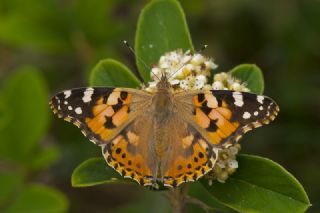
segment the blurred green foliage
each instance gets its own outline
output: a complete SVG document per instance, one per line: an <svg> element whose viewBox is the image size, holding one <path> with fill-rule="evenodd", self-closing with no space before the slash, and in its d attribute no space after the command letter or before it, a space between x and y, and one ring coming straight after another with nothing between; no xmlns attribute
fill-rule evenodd
<svg viewBox="0 0 320 213"><path fill-rule="evenodd" d="M48 103L48 87L51 94L63 89L88 85L88 70L101 59L108 57L119 58L136 71L133 58L121 41L127 38L132 44L138 15L147 1L106 1L100 0L88 1L76 0L72 1L38 0L0 0L0 76L1 80L0 113L0 172L0 209L16 210L9 205L18 202L21 207L24 202L17 192L24 190L39 193L47 190L30 190L31 181L55 186L69 196L71 212L121 211L119 207L134 201L137 207L147 208L134 197L148 193L135 186L116 186L86 188L85 191L70 186L70 174L79 163L88 158L100 155L100 150L85 140L76 128L56 119L52 120L52 126L48 132L49 116L40 108ZM214 57L219 65L219 71L229 70L236 65L243 63L258 64L263 70L266 84L265 93L277 101L281 109L280 117L271 125L247 135L241 142L244 148L243 153L253 153L271 158L285 167L301 181L310 196L312 206L308 212L320 212L320 187L317 183L320 177L318 166L320 148L319 141L320 74L319 70L320 64L319 44L320 30L320 2L311 0L297 1L258 2L253 0L237 1L219 1L201 0L199 1L180 1L186 13L195 49L199 49L204 44L210 45L204 54ZM152 194L156 208L167 206L165 199ZM56 202L63 206L55 212L63 212L67 205L62 195L58 193ZM28 113L18 114L22 107L15 113L12 103L27 107ZM39 86L41 90L31 97L29 92ZM11 88L13 96L7 97L3 93ZM18 85L11 80L20 78L24 79ZM26 118L30 120L31 124L25 123ZM28 143L24 143L20 138L25 138ZM31 130L30 134L26 134L26 130ZM7 134L13 130L15 134Z"/></svg>
<svg viewBox="0 0 320 213"><path fill-rule="evenodd" d="M0 150L2 167L0 167L0 210L7 213L30 212L66 212L68 204L66 197L60 192L48 186L31 183L28 183L31 176L43 169L47 168L56 161L59 153L58 149L53 145L48 144L45 148L40 142L48 131L49 117L49 113L47 105L48 93L47 84L40 71L31 67L21 67L9 78L3 86L0 94L1 98L1 103L5 106L1 112L1 118L5 117L5 119L0 119L3 123L0 129Z"/></svg>

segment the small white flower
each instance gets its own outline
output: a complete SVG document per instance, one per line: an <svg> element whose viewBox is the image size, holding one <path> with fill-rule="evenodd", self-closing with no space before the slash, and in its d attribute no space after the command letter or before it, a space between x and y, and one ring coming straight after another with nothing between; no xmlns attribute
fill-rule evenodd
<svg viewBox="0 0 320 213"><path fill-rule="evenodd" d="M196 54L192 57L191 62L192 64L196 65L200 65L205 62L205 58L200 54Z"/></svg>
<svg viewBox="0 0 320 213"><path fill-rule="evenodd" d="M236 168L234 169L238 168L238 162L235 160L231 160L228 162L228 166L231 168Z"/></svg>
<svg viewBox="0 0 320 213"><path fill-rule="evenodd" d="M202 75L198 75L195 79L194 89L195 87L195 89L199 89L203 88L207 81L207 80L206 76Z"/></svg>
<svg viewBox="0 0 320 213"><path fill-rule="evenodd" d="M224 88L224 86L222 82L220 81L215 81L214 83L213 81L212 88L212 89L217 90L223 90Z"/></svg>
<svg viewBox="0 0 320 213"><path fill-rule="evenodd" d="M241 85L237 82L235 82L230 85L230 89L236 91L240 91L241 89Z"/></svg>
<svg viewBox="0 0 320 213"><path fill-rule="evenodd" d="M187 81L185 80L181 80L180 83L180 87L185 90L187 90L189 86Z"/></svg>
<svg viewBox="0 0 320 213"><path fill-rule="evenodd" d="M205 66L213 70L214 69L218 68L218 65L216 64L212 61L207 61L203 63L205 64Z"/></svg>
<svg viewBox="0 0 320 213"><path fill-rule="evenodd" d="M219 73L214 75L214 81L218 81L223 82L227 80L229 76L228 75L227 73L223 72Z"/></svg>

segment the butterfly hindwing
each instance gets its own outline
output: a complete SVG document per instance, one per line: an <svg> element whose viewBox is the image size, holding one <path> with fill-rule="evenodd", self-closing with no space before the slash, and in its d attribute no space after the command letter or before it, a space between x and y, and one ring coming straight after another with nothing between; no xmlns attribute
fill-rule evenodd
<svg viewBox="0 0 320 213"><path fill-rule="evenodd" d="M189 117L189 122L193 124L205 138L217 147L226 147L236 142L241 138L243 134L252 129L267 124L277 116L279 109L276 103L268 97L251 93L220 90L213 90L209 91L201 91L183 95L177 95L177 99L181 104L182 106L180 110L193 115Z"/></svg>
<svg viewBox="0 0 320 213"><path fill-rule="evenodd" d="M104 146L102 150L103 151L103 155L110 166L120 173L122 176L131 178L138 182L139 184L147 186L152 184L156 178L154 175L157 169L157 165L154 160L155 158L153 154L149 149L150 145L150 141L152 141L153 134L152 129L153 129L152 118L151 118L145 114L142 114L133 121L125 128L109 143Z"/></svg>
<svg viewBox="0 0 320 213"><path fill-rule="evenodd" d="M214 166L218 156L217 150L209 143L191 126L178 118L173 120L172 125L175 125L179 128L173 128L169 129L176 135L173 135L171 140L169 140L169 144L173 144L169 147L174 150L170 153L169 153L163 158L168 160L166 162L164 159L163 166L163 182L165 186L174 187L178 186L185 182L195 181L210 171L211 171Z"/></svg>

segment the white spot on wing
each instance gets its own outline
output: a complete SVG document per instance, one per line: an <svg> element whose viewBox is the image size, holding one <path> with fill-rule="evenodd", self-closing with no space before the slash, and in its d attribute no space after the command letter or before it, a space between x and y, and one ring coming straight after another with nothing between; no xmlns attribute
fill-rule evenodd
<svg viewBox="0 0 320 213"><path fill-rule="evenodd" d="M235 101L234 104L239 107L242 107L244 105L243 98L242 94L239 92L233 92L233 97Z"/></svg>
<svg viewBox="0 0 320 213"><path fill-rule="evenodd" d="M64 91L65 99L66 99L70 97L72 93L71 90L66 90L68 91Z"/></svg>
<svg viewBox="0 0 320 213"><path fill-rule="evenodd" d="M68 109L71 110L73 109L72 106L68 106Z"/></svg>
<svg viewBox="0 0 320 213"><path fill-rule="evenodd" d="M82 109L79 107L78 106L75 110L76 114L82 114Z"/></svg>
<svg viewBox="0 0 320 213"><path fill-rule="evenodd" d="M93 93L94 93L94 89L92 88L87 88L84 93L84 95L82 99L84 103L85 102L86 103L91 101L93 99L91 98Z"/></svg>
<svg viewBox="0 0 320 213"><path fill-rule="evenodd" d="M68 105L68 102L66 101L63 102L65 103L63 104Z"/></svg>
<svg viewBox="0 0 320 213"><path fill-rule="evenodd" d="M257 101L262 104L263 104L264 96L262 96L258 95L257 97Z"/></svg>
<svg viewBox="0 0 320 213"><path fill-rule="evenodd" d="M210 94L205 94L205 97L207 101L207 106L210 108L216 108L218 107L218 103L216 97L214 95Z"/></svg>
<svg viewBox="0 0 320 213"><path fill-rule="evenodd" d="M243 117L245 119L249 119L251 116L252 115L248 112L244 112Z"/></svg>
<svg viewBox="0 0 320 213"><path fill-rule="evenodd" d="M259 114L258 111L255 111L254 114L256 116Z"/></svg>
<svg viewBox="0 0 320 213"><path fill-rule="evenodd" d="M263 110L263 106L260 106L259 109L260 110L262 111Z"/></svg>
<svg viewBox="0 0 320 213"><path fill-rule="evenodd" d="M117 92L112 92L109 96L107 102L108 105L114 105L118 103L118 97L120 96L120 92L115 91Z"/></svg>

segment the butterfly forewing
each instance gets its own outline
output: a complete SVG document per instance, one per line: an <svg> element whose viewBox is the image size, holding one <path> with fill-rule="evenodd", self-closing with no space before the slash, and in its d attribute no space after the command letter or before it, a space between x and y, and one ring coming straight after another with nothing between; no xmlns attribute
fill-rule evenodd
<svg viewBox="0 0 320 213"><path fill-rule="evenodd" d="M137 110L139 103L149 99L148 95L137 90L131 89L105 88L79 88L77 89L67 90L57 94L51 100L50 105L54 113L63 118L67 121L71 122L80 128L85 136L86 136L93 142L97 144L105 143L113 138L123 127L127 125L129 121L134 119L138 112Z"/></svg>
<svg viewBox="0 0 320 213"><path fill-rule="evenodd" d="M279 109L276 103L272 99L268 97L245 92L238 92L222 90L213 90L209 91L200 91L187 94L177 94L176 97L180 111L186 114L181 116L188 117L189 122L199 130L205 138L217 147L226 147L231 145L239 140L243 134L252 129L268 123L273 120L277 116Z"/></svg>

